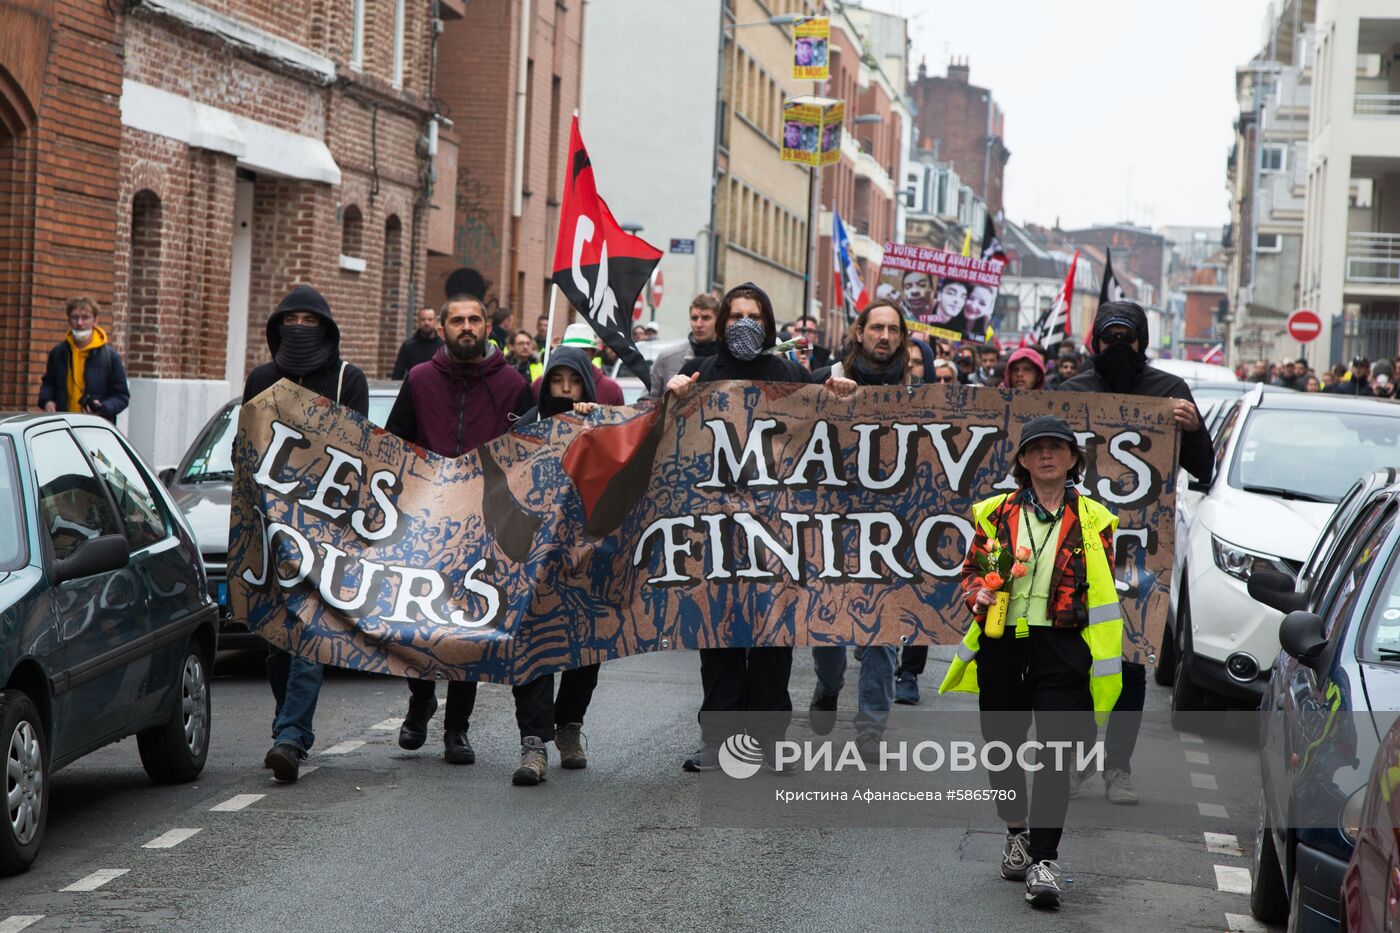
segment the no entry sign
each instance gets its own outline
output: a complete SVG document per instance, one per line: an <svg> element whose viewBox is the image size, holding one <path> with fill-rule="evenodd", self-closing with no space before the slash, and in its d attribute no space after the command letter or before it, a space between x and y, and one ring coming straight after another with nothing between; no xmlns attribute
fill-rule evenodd
<svg viewBox="0 0 1400 933"><path fill-rule="evenodd" d="M1314 311L1307 309L1298 309L1289 316L1287 323L1288 332L1292 338L1302 343L1307 343L1317 338L1321 331L1321 319Z"/></svg>

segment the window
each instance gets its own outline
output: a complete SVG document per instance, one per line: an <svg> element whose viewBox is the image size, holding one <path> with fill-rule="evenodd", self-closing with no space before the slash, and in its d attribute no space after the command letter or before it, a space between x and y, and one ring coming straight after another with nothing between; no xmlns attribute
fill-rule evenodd
<svg viewBox="0 0 1400 933"><path fill-rule="evenodd" d="M1263 145L1261 149L1261 172L1280 172L1285 169L1286 161L1286 148L1278 145Z"/></svg>
<svg viewBox="0 0 1400 933"><path fill-rule="evenodd" d="M349 66L354 70L358 71L363 68L364 42L365 0L352 0L352 40Z"/></svg>
<svg viewBox="0 0 1400 933"><path fill-rule="evenodd" d="M344 209L342 216L342 241L339 266L343 270L359 273L365 271L366 263L362 256L363 246L363 216L358 206L352 205Z"/></svg>
<svg viewBox="0 0 1400 933"><path fill-rule="evenodd" d="M122 534L121 527L100 482L93 473L73 437L67 431L53 431L34 438L30 445L38 491L40 523L50 542L55 560L63 560L70 556L85 542L101 536Z"/></svg>
<svg viewBox="0 0 1400 933"><path fill-rule="evenodd" d="M405 0L395 0L394 39L394 52L392 80L395 87L402 87L403 81L405 30Z"/></svg>
<svg viewBox="0 0 1400 933"><path fill-rule="evenodd" d="M0 438L0 571L16 570L26 562L26 546L20 489L13 450L7 438Z"/></svg>
<svg viewBox="0 0 1400 933"><path fill-rule="evenodd" d="M112 431L97 427L85 427L74 430L81 443L85 447L116 504L118 512L125 525L129 544L134 551L164 539L168 533L164 516L151 485Z"/></svg>
<svg viewBox="0 0 1400 933"><path fill-rule="evenodd" d="M1277 233L1265 233L1261 232L1256 234L1256 249L1260 252L1277 253L1281 252L1282 242L1281 235Z"/></svg>
<svg viewBox="0 0 1400 933"><path fill-rule="evenodd" d="M1233 459L1229 481L1234 488L1305 501L1338 503L1357 476L1400 462L1400 438L1396 434L1394 417L1383 415L1342 410L1316 410L1256 409L1249 417ZM1335 468L1338 462L1348 463L1345 472Z"/></svg>

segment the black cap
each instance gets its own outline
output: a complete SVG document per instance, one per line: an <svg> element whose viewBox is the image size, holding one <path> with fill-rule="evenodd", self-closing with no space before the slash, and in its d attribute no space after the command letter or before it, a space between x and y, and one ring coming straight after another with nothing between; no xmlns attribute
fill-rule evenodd
<svg viewBox="0 0 1400 933"><path fill-rule="evenodd" d="M1033 440L1046 437L1056 438L1066 441L1072 449L1078 449L1078 441L1074 432L1065 421L1050 415L1042 415L1031 419L1023 426L1017 449L1017 456Z"/></svg>
<svg viewBox="0 0 1400 933"><path fill-rule="evenodd" d="M1363 356L1357 356L1352 359L1351 364L1354 366L1369 366L1370 363L1369 359Z"/></svg>

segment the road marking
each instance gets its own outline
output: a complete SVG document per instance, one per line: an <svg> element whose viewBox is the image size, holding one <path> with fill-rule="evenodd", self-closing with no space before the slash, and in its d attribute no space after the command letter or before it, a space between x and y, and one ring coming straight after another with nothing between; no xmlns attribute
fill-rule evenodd
<svg viewBox="0 0 1400 933"><path fill-rule="evenodd" d="M1204 744L1204 739L1200 736L1195 734L1184 732L1178 733L1179 738L1183 743L1200 744Z"/></svg>
<svg viewBox="0 0 1400 933"><path fill-rule="evenodd" d="M1242 867L1234 866L1214 865L1217 884L1217 890L1228 893L1249 894L1251 890L1251 879L1249 870Z"/></svg>
<svg viewBox="0 0 1400 933"><path fill-rule="evenodd" d="M44 915L13 915L0 921L0 933L18 933L42 919Z"/></svg>
<svg viewBox="0 0 1400 933"><path fill-rule="evenodd" d="M1199 789L1203 789L1215 791L1219 789L1216 778L1211 774L1192 772L1190 776L1192 786Z"/></svg>
<svg viewBox="0 0 1400 933"><path fill-rule="evenodd" d="M1225 807L1218 804L1198 803L1198 808L1200 815L1210 817L1225 819L1229 818Z"/></svg>
<svg viewBox="0 0 1400 933"><path fill-rule="evenodd" d="M240 794L210 808L210 812L233 812L241 810L255 802L264 798L265 794Z"/></svg>
<svg viewBox="0 0 1400 933"><path fill-rule="evenodd" d="M96 890L116 878L125 874L130 870L122 868L120 869L100 869L61 890L63 892L84 892Z"/></svg>
<svg viewBox="0 0 1400 933"><path fill-rule="evenodd" d="M169 831L141 846L147 849L167 849L172 848L200 832L201 828L177 828Z"/></svg>
<svg viewBox="0 0 1400 933"><path fill-rule="evenodd" d="M1268 933L1269 928L1248 915L1225 913L1228 933Z"/></svg>
<svg viewBox="0 0 1400 933"><path fill-rule="evenodd" d="M1209 755L1203 752L1189 751L1189 750L1184 753L1187 762L1191 764L1210 765Z"/></svg>
<svg viewBox="0 0 1400 933"><path fill-rule="evenodd" d="M385 720L370 727L374 731L383 731L388 732L397 731L403 722L398 718L391 718Z"/></svg>
<svg viewBox="0 0 1400 933"><path fill-rule="evenodd" d="M1242 856L1243 852L1236 835L1210 832L1203 832L1208 851L1212 854L1235 856Z"/></svg>
<svg viewBox="0 0 1400 933"><path fill-rule="evenodd" d="M326 749L321 754L324 756L345 754L356 750L367 743L363 740L354 739L341 742ZM305 771L305 767L301 770Z"/></svg>
<svg viewBox="0 0 1400 933"><path fill-rule="evenodd" d="M303 777L317 770L319 766L312 764L302 764L299 770L299 775Z"/></svg>

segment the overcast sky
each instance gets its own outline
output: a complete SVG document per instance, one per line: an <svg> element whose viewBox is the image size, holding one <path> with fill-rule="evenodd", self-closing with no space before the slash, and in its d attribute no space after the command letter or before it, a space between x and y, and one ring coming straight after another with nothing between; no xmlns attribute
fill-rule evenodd
<svg viewBox="0 0 1400 933"><path fill-rule="evenodd" d="M943 75L950 56L967 57L972 84L989 88L1006 115L1005 141L1012 154L1005 176L1005 210L1010 219L1074 227L1128 220L1147 226L1223 224L1229 220L1225 167L1236 111L1233 70L1261 49L1267 0L1173 0L1167 3L1117 0L1000 0L980 3L955 0L864 0L865 7L910 17L911 73L925 56L930 74Z"/></svg>

